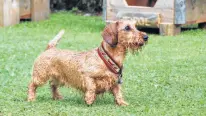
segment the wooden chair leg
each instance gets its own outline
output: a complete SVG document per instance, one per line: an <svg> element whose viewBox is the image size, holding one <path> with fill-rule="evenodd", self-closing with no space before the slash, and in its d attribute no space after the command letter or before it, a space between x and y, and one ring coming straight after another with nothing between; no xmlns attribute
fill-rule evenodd
<svg viewBox="0 0 206 116"><path fill-rule="evenodd" d="M160 33L160 35L173 36L179 34L181 31L181 25L177 25L169 23L161 23L159 27Z"/></svg>

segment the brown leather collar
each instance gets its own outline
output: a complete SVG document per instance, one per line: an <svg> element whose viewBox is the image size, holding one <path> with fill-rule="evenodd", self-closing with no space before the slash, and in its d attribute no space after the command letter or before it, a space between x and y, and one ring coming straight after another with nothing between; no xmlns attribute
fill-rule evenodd
<svg viewBox="0 0 206 116"><path fill-rule="evenodd" d="M101 45L97 50L98 54L109 70L114 73L118 75L118 83L121 84L122 82L122 71L123 67L118 66L118 65L112 57L108 55L108 54L105 50L103 46L103 42Z"/></svg>

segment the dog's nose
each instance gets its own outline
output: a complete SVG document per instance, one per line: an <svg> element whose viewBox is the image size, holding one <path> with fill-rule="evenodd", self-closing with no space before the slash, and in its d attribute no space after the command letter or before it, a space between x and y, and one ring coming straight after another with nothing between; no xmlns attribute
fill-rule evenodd
<svg viewBox="0 0 206 116"><path fill-rule="evenodd" d="M144 41L148 41L148 37L149 38L147 35L143 35L143 37Z"/></svg>

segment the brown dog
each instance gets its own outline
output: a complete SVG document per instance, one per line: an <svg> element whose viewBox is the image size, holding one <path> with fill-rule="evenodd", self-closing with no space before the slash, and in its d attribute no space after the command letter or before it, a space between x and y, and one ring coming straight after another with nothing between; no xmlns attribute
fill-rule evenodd
<svg viewBox="0 0 206 116"><path fill-rule="evenodd" d="M113 93L115 100L118 105L128 105L124 100L121 91L121 77L123 61L125 57L126 53L128 49L134 50L138 50L147 41L148 37L145 33L138 31L135 26L135 23L130 21L118 21L118 22L107 25L102 33L103 41L100 47L86 52L77 52L66 50L60 50L55 48L56 44L60 39L64 32L60 32L48 45L47 50L40 55L36 60L33 67L32 81L29 85L28 90L28 101L34 101L37 87L44 84L49 80L51 87L53 99L62 99L62 96L59 94L58 89L59 85L64 85L73 87L81 90L84 94L85 99L86 103L90 105L95 101L96 95L104 92L109 91Z"/></svg>

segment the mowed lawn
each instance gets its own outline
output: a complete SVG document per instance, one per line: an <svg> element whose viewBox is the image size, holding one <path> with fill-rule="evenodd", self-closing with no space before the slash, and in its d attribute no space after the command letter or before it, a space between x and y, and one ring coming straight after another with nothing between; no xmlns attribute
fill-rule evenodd
<svg viewBox="0 0 206 116"><path fill-rule="evenodd" d="M180 35L173 37L160 36L157 34L149 34L149 43L139 52L134 55L129 53L125 59L124 66L123 89L122 87L123 94L126 100L130 105L125 107L120 107L114 104L113 96L109 93L99 96L93 105L88 107L84 102L82 93L74 89L63 87L60 90L65 100L57 101L53 101L51 98L50 89L48 84L37 89L37 101L30 103L26 101L27 95L27 86L31 78L31 72L33 63L36 57L45 49L47 44L61 29L65 29L65 34L63 38L59 43L58 48L65 49L69 49L79 51L85 51L99 46L102 40L100 32L104 29L105 24L100 17L91 17L77 16L68 12L57 13L52 14L49 20L38 22L26 22L13 26L4 28L0 28L0 116L4 116L11 115L16 116L20 115L33 116L45 116L49 115L56 116L65 116L69 115L76 116L80 115L89 116L137 116L141 115L156 116L166 115L171 116L183 115L204 116L206 115L206 31L197 29L184 31Z"/></svg>

